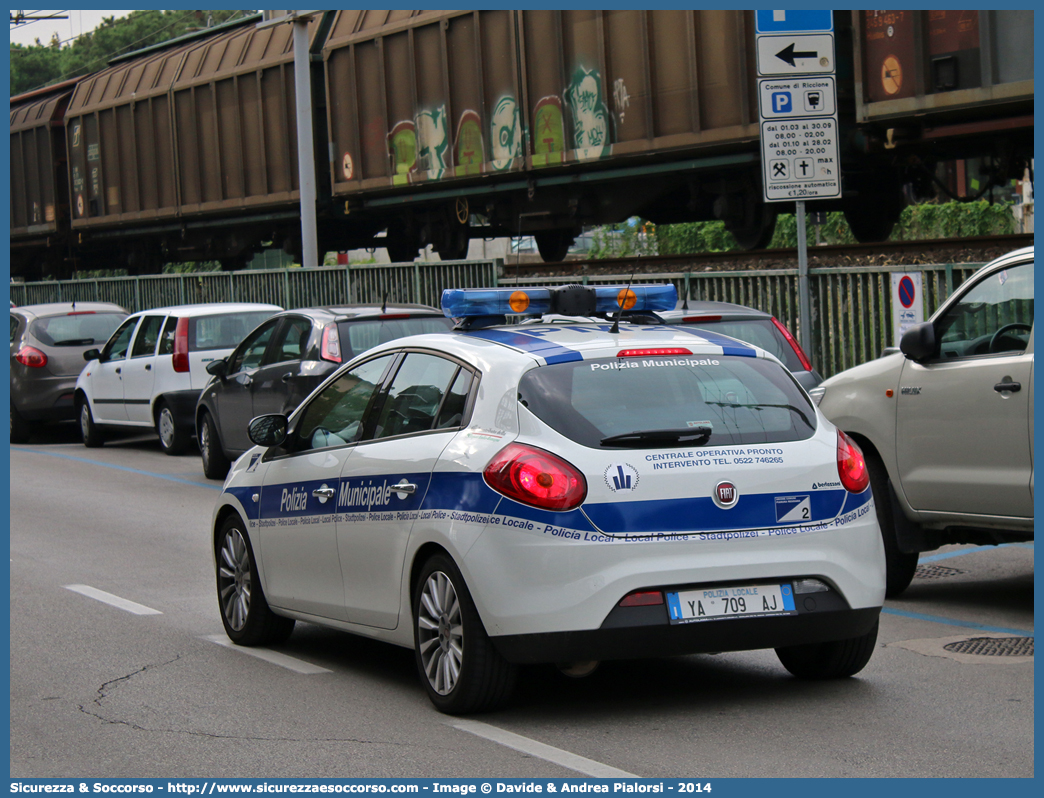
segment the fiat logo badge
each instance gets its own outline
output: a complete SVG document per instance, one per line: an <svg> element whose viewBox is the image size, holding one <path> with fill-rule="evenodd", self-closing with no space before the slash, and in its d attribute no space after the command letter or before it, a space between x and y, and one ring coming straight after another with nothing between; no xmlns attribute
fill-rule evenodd
<svg viewBox="0 0 1044 798"><path fill-rule="evenodd" d="M729 509L736 505L739 497L738 491L733 483L729 481L721 481L714 487L713 498L716 505L723 509Z"/></svg>

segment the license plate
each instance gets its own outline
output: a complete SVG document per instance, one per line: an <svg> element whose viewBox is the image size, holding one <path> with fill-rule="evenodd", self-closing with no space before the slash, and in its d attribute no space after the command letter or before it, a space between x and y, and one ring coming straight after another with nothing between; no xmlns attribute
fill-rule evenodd
<svg viewBox="0 0 1044 798"><path fill-rule="evenodd" d="M759 584L724 587L713 587L667 593L670 623L674 624L740 617L761 617L797 614L794 602L793 590L791 584Z"/></svg>

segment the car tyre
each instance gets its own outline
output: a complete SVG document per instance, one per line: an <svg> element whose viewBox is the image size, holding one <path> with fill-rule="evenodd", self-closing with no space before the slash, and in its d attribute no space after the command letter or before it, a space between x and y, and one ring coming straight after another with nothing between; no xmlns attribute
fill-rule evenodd
<svg viewBox="0 0 1044 798"><path fill-rule="evenodd" d="M783 666L794 676L804 679L833 679L850 677L863 669L872 656L877 639L879 622L875 620L872 629L865 634L857 637L842 640L775 648L776 654Z"/></svg>
<svg viewBox="0 0 1044 798"><path fill-rule="evenodd" d="M419 675L431 701L439 711L449 714L462 714L492 710L505 704L513 691L517 677L517 666L504 659L494 647L485 630L460 571L447 555L435 555L427 561L420 573L413 598L415 657Z"/></svg>
<svg viewBox="0 0 1044 798"><path fill-rule="evenodd" d="M268 605L262 588L249 538L244 530L244 525L238 515L231 515L221 526L216 542L217 560L217 593L223 626L228 637L236 644L246 646L259 646L284 642L291 634L295 625L294 619L285 618L272 612Z"/></svg>
<svg viewBox="0 0 1044 798"><path fill-rule="evenodd" d="M231 464L229 459L223 451L213 418L209 412L204 412L199 429L199 444L204 473L208 479L224 479L227 475Z"/></svg>
<svg viewBox="0 0 1044 798"><path fill-rule="evenodd" d="M103 446L104 442L104 436L100 428L94 421L88 400L85 397L80 400L78 411L79 424L83 442L87 448L97 448Z"/></svg>
<svg viewBox="0 0 1044 798"><path fill-rule="evenodd" d="M163 402L159 407L156 419L156 430L160 440L161 447L167 455L176 456L184 453L188 447L191 437L188 431L177 425L173 411L167 403Z"/></svg>
<svg viewBox="0 0 1044 798"><path fill-rule="evenodd" d="M906 553L899 549L892 509L887 473L881 460L872 454L866 452L865 457L874 499L877 518L881 531L885 553L886 571L886 598L893 598L898 596L908 588L914 576L919 556L917 553Z"/></svg>
<svg viewBox="0 0 1044 798"><path fill-rule="evenodd" d="M15 444L23 444L28 442L32 434L34 425L22 416L12 403L10 408L11 412L10 419L10 443Z"/></svg>

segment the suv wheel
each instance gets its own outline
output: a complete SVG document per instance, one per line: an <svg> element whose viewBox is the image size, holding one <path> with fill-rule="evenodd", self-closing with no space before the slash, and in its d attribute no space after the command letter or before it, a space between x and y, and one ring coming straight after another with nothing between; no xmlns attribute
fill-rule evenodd
<svg viewBox="0 0 1044 798"><path fill-rule="evenodd" d="M223 451L214 420L210 413L204 411L199 428L199 444L204 473L208 479L224 479L227 475L230 465L230 461Z"/></svg>
<svg viewBox="0 0 1044 798"><path fill-rule="evenodd" d="M156 420L156 430L159 436L161 447L167 455L180 455L187 449L191 437L187 431L176 424L174 414L170 407L165 402L160 405Z"/></svg>
<svg viewBox="0 0 1044 798"><path fill-rule="evenodd" d="M893 598L905 591L912 581L919 557L918 553L908 553L900 551L897 540L887 473L881 460L867 451L865 457L870 479L878 522L881 530L885 553L886 571L886 597Z"/></svg>

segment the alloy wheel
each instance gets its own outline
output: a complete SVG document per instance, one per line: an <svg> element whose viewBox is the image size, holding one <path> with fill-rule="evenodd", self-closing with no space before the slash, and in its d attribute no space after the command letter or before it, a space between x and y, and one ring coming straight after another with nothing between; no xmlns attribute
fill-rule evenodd
<svg viewBox="0 0 1044 798"><path fill-rule="evenodd" d="M219 593L222 609L229 625L236 631L242 630L246 624L249 615L252 585L250 555L247 544L240 530L233 528L226 534L220 555L219 578Z"/></svg>
<svg viewBox="0 0 1044 798"><path fill-rule="evenodd" d="M438 571L431 574L425 583L420 599L420 612L417 619L419 648L424 670L432 689L440 695L448 695L457 684L463 663L464 645L461 606L451 579L444 572Z"/></svg>

